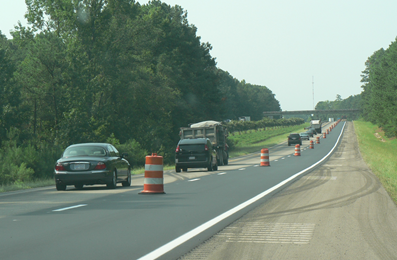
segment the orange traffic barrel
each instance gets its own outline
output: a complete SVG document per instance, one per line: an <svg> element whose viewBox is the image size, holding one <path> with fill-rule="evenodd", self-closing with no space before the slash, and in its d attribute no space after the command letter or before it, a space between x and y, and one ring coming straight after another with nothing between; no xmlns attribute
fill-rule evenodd
<svg viewBox="0 0 397 260"><path fill-rule="evenodd" d="M314 144L313 140L310 140L310 148L309 146L310 149L314 149Z"/></svg>
<svg viewBox="0 0 397 260"><path fill-rule="evenodd" d="M326 137L326 133L324 131L323 136L324 140Z"/></svg>
<svg viewBox="0 0 397 260"><path fill-rule="evenodd" d="M266 148L262 149L261 150L261 155L260 162L260 166L270 166L269 157L269 150Z"/></svg>
<svg viewBox="0 0 397 260"><path fill-rule="evenodd" d="M316 144L320 144L320 137L318 135L316 138Z"/></svg>
<svg viewBox="0 0 397 260"><path fill-rule="evenodd" d="M300 156L301 155L300 150L300 145L298 144L296 145L295 146L295 152L294 156Z"/></svg>
<svg viewBox="0 0 397 260"><path fill-rule="evenodd" d="M330 129L327 129L327 133L328 135L330 131L328 130Z"/></svg>
<svg viewBox="0 0 397 260"><path fill-rule="evenodd" d="M150 156L146 156L145 168L144 189L138 194L164 194L163 168L163 157L159 156L155 153L154 153Z"/></svg>

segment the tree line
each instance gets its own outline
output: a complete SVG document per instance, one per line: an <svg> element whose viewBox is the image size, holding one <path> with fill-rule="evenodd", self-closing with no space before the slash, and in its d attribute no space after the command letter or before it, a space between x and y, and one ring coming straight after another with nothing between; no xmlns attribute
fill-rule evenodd
<svg viewBox="0 0 397 260"><path fill-rule="evenodd" d="M352 95L345 99L342 99L341 95L337 94L335 100L333 101L325 100L327 101L321 101L316 104L315 109L316 110L328 110L349 109L361 109L361 104L362 100L361 95L362 94ZM326 121L330 118L345 118L351 120L359 119L360 113L352 114L335 113L331 113L329 114L321 114L318 119L326 120Z"/></svg>
<svg viewBox="0 0 397 260"><path fill-rule="evenodd" d="M132 0L27 0L27 16L28 26L23 26L19 23L11 34L13 39L7 39L0 31L0 157L0 184L51 176L54 162L64 148L73 143L90 142L111 142L119 148L130 153L130 162L134 165L141 164L146 153L157 152L165 157L165 161L171 162L178 137L179 127L205 120L236 119L240 116L250 115L252 120L262 120L262 111L280 111L280 105L271 90L264 86L254 85L236 79L226 71L217 68L215 58L210 55L211 43L203 43L197 33L197 28L188 22L187 13L181 6L171 6L160 1L151 1L143 6Z"/></svg>
<svg viewBox="0 0 397 260"><path fill-rule="evenodd" d="M388 137L392 137L397 136L397 55L397 41L393 41L386 50L382 48L374 52L365 63L366 67L362 74L363 89L362 96L362 106L364 119L382 128Z"/></svg>

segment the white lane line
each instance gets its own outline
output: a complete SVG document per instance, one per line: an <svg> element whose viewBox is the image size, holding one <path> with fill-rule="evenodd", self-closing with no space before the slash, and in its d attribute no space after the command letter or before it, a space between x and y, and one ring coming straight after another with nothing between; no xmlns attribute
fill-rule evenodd
<svg viewBox="0 0 397 260"><path fill-rule="evenodd" d="M238 170L242 171L246 169L247 168L241 168Z"/></svg>
<svg viewBox="0 0 397 260"><path fill-rule="evenodd" d="M289 178L285 180L252 198L233 208L212 219L208 221L188 232L173 240L138 259L139 260L150 260L155 259L163 255L184 243L199 234L218 223L234 214L244 208L250 205L264 197L270 193L286 184L299 176L315 167L325 160L334 150L339 142L343 132L346 123L345 123L335 144L329 153L316 163L305 169L295 174Z"/></svg>
<svg viewBox="0 0 397 260"><path fill-rule="evenodd" d="M225 172L221 172L216 175L223 175L228 173Z"/></svg>
<svg viewBox="0 0 397 260"><path fill-rule="evenodd" d="M201 178L197 178L188 180L190 182L199 181L200 179Z"/></svg>
<svg viewBox="0 0 397 260"><path fill-rule="evenodd" d="M57 209L52 211L54 212L67 211L65 210L73 209L81 207L87 206L87 204L81 204L73 206Z"/></svg>

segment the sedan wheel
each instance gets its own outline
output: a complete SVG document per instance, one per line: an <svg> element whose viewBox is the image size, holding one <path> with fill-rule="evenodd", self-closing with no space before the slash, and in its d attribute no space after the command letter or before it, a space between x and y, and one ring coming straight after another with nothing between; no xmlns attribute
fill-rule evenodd
<svg viewBox="0 0 397 260"><path fill-rule="evenodd" d="M122 186L124 187L128 187L131 186L131 174L129 173L126 181L122 182Z"/></svg>
<svg viewBox="0 0 397 260"><path fill-rule="evenodd" d="M109 189L115 189L117 184L117 179L116 170L114 170L113 173L111 183L108 183L107 186Z"/></svg>
<svg viewBox="0 0 397 260"><path fill-rule="evenodd" d="M56 183L56 189L59 191L65 191L66 189L66 185L64 184Z"/></svg>

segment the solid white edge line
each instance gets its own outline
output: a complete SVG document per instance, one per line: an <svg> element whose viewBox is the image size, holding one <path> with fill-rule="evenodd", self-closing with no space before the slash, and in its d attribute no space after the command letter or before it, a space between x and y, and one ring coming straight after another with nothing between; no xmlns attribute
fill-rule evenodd
<svg viewBox="0 0 397 260"><path fill-rule="evenodd" d="M209 228L253 203L264 197L275 190L281 187L302 174L318 165L328 157L334 150L339 142L345 127L346 121L334 146L328 154L324 156L321 160L309 167L299 172L269 189L263 192L241 204L208 221L188 232L164 245L145 255L137 260L150 260L155 259L163 255L168 252Z"/></svg>
<svg viewBox="0 0 397 260"><path fill-rule="evenodd" d="M53 212L58 212L67 210L81 207L86 206L88 205L86 204L80 204L78 205L72 206L64 208L53 210Z"/></svg>

